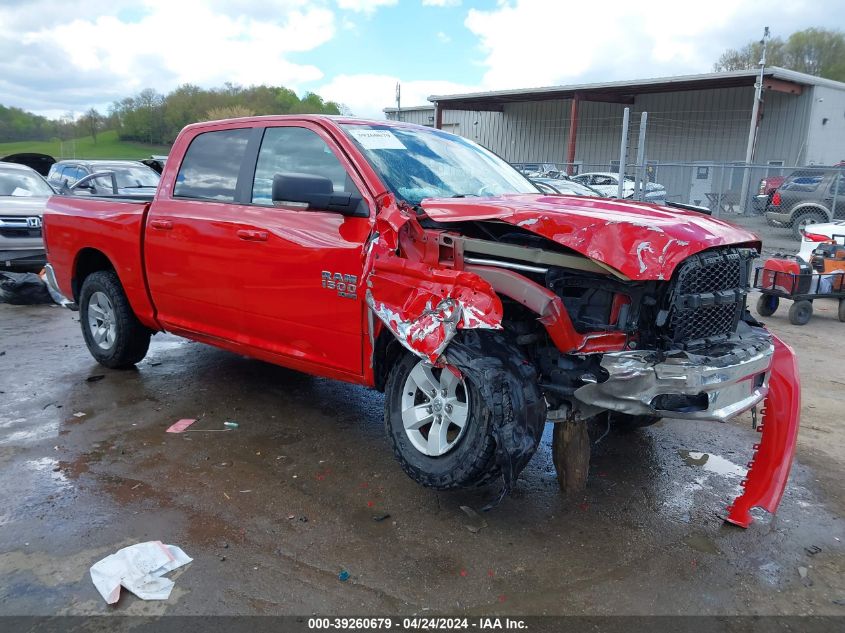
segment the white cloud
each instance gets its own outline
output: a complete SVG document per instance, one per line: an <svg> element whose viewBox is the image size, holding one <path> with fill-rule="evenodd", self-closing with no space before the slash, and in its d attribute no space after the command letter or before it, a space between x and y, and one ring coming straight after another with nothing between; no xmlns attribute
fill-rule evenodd
<svg viewBox="0 0 845 633"><path fill-rule="evenodd" d="M260 19L244 14L246 2L237 2L219 10L199 0L146 0L133 6L133 17L124 17L120 10L90 18L83 17L37 28L30 27L14 32L0 25L0 94L34 110L81 109L92 104L102 104L147 87L166 92L182 83L216 86L229 82L245 85L264 83L294 87L323 78L323 72L313 64L292 62L290 54L310 51L333 38L336 30L334 13L318 4L294 0L272 2L273 16ZM127 6L117 1L116 5L125 12Z"/></svg>
<svg viewBox="0 0 845 633"><path fill-rule="evenodd" d="M452 7L461 5L461 0L422 0L422 6L443 7Z"/></svg>
<svg viewBox="0 0 845 633"><path fill-rule="evenodd" d="M485 71L482 84L488 88L532 87L560 83L638 78L712 71L713 64L725 49L742 45L760 37L763 25L770 24L774 33L784 35L814 25L823 24L831 28L830 16L835 14L836 0L744 0L710 0L706 2L679 2L675 0L652 0L647 7L625 0L606 0L599 11L594 4L582 2L551 3L540 0L500 0L497 7L489 10L470 9L464 24L479 40Z"/></svg>
<svg viewBox="0 0 845 633"><path fill-rule="evenodd" d="M441 42L445 44L451 42L451 37L443 31L440 31L436 33L436 35L437 39Z"/></svg>
<svg viewBox="0 0 845 633"><path fill-rule="evenodd" d="M375 12L379 7L392 6L397 4L399 0L337 0L338 7L341 9L362 13L371 14Z"/></svg>
<svg viewBox="0 0 845 633"><path fill-rule="evenodd" d="M369 74L357 74L353 75L339 75L315 91L323 97L346 105L355 116L384 119L383 108L395 105L395 87L400 78L388 75ZM433 94L444 94L468 92L478 88L452 82L432 80L401 81L401 100L403 107L429 104L427 98Z"/></svg>

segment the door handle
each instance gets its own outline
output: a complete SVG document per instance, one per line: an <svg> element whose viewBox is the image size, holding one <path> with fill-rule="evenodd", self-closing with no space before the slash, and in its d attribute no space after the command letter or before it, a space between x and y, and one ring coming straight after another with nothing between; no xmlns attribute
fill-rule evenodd
<svg viewBox="0 0 845 633"><path fill-rule="evenodd" d="M172 221L155 219L150 221L150 225L154 228L162 230L170 230L174 227Z"/></svg>
<svg viewBox="0 0 845 633"><path fill-rule="evenodd" d="M268 237L268 232L264 231L252 230L238 230L237 234L240 239L247 241L267 241Z"/></svg>

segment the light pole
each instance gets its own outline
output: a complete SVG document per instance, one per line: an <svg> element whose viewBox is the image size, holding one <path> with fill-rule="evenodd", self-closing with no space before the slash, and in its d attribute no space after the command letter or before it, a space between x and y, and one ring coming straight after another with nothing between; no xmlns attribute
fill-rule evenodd
<svg viewBox="0 0 845 633"><path fill-rule="evenodd" d="M769 27L764 27L764 34L761 41L762 51L760 62L760 72L755 85L755 94L747 143L745 162L742 185L740 196L740 210L745 215L748 198L748 192L750 177L750 166L754 157L754 152L758 130L758 122L760 105L762 98L763 82L766 59L767 43L770 36Z"/></svg>

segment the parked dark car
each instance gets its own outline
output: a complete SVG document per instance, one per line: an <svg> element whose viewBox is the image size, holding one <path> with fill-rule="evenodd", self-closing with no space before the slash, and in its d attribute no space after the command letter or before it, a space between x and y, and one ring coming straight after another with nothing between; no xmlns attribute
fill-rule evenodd
<svg viewBox="0 0 845 633"><path fill-rule="evenodd" d="M845 170L840 169L814 170L796 170L788 176L772 197L766 217L773 224L791 228L795 239L800 240L804 229L809 225L828 222L837 217L845 217Z"/></svg>
<svg viewBox="0 0 845 633"><path fill-rule="evenodd" d="M48 182L61 193L100 195L152 195L157 188L160 177L154 170L138 161L124 160L62 160L52 166L47 178ZM114 173L114 180L110 175Z"/></svg>

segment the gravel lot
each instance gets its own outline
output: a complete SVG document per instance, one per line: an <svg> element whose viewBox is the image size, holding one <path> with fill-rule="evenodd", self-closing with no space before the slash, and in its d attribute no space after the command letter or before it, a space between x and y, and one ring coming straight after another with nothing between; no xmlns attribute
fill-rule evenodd
<svg viewBox="0 0 845 633"><path fill-rule="evenodd" d="M835 303L818 302L813 320L805 327L789 326L783 309L766 322L798 350L804 388L803 422L792 480L776 518L762 513L748 531L725 525L719 517L734 494L756 436L748 416L725 425L668 420L629 435L612 433L596 447L589 488L583 498L567 501L559 494L549 452L550 432L511 496L480 522L467 517L459 506L481 507L496 490L439 494L415 486L395 463L383 431L381 394L358 387L315 378L165 335L156 335L149 356L133 371L109 371L95 364L83 346L76 314L57 307L0 305L0 602L1 614L324 614L501 613L524 614L845 614L845 498L841 486L845 448L841 426L845 375ZM150 539L180 545L195 561L173 574L177 585L168 602L143 602L125 593L115 608L105 605L88 578L89 565L123 546ZM764 230L767 251L798 248L785 231ZM198 418L190 433L171 435L164 430L179 418ZM239 428L220 433L225 420L237 420Z"/></svg>

